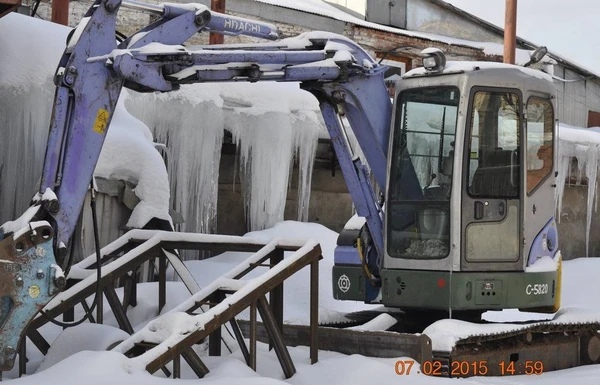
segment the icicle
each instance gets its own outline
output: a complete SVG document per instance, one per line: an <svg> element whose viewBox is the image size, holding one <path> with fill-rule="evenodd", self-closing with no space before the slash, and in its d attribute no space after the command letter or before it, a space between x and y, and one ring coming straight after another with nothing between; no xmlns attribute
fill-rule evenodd
<svg viewBox="0 0 600 385"><path fill-rule="evenodd" d="M221 95L229 108L225 113L225 128L231 131L239 152L240 172L248 230L254 231L270 227L283 220L293 162L297 158L299 163L298 202L298 220L307 220L313 164L317 144L321 129L316 113L318 104L309 94L299 90L297 85L289 84L236 84L235 87L222 88Z"/></svg>
<svg viewBox="0 0 600 385"><path fill-rule="evenodd" d="M184 86L178 91L165 94L140 94L132 92L125 105L131 112L150 127L157 142L166 144L168 148L167 154L169 178L174 208L184 216L185 222L181 231L209 233L215 232L216 226L219 166L223 134L223 125L222 102L218 96L218 89L213 85L195 85L193 90L190 86Z"/></svg>
<svg viewBox="0 0 600 385"><path fill-rule="evenodd" d="M49 78L47 82L36 87L28 89L0 86L0 117L2 124L2 133L4 140L0 141L0 223L14 219L22 214L29 206L30 201L36 192L37 184L42 170L52 106L53 94L53 86Z"/></svg>
<svg viewBox="0 0 600 385"><path fill-rule="evenodd" d="M248 226L250 231L260 230L270 227L283 220L286 199L289 174L289 165L293 158L293 134L290 119L286 113L277 111L254 114L247 111L235 111L231 117L229 128L240 151L241 173L245 198Z"/></svg>
<svg viewBox="0 0 600 385"><path fill-rule="evenodd" d="M599 147L591 144L586 155L588 155L586 165L586 175L588 179L587 213L586 222L586 257L589 257L589 241L592 216L592 211L596 189L596 181L598 165L598 153Z"/></svg>
<svg viewBox="0 0 600 385"><path fill-rule="evenodd" d="M577 182L580 183L584 175L588 180L587 196L586 227L586 256L589 256L589 244L591 227L592 215L597 205L596 200L597 175L600 158L600 136L598 132L593 129L582 129L561 124L559 128L559 149L558 166L559 177L557 185L556 197L559 222L562 209L562 203L565 185L565 181L570 172L572 158L577 159L578 167Z"/></svg>
<svg viewBox="0 0 600 385"><path fill-rule="evenodd" d="M307 111L296 111L292 116L292 122L294 130L294 145L297 155L299 171L298 176L298 217L298 221L308 221L309 206L311 189L312 175L315 156L318 143L319 130L321 125L314 113Z"/></svg>

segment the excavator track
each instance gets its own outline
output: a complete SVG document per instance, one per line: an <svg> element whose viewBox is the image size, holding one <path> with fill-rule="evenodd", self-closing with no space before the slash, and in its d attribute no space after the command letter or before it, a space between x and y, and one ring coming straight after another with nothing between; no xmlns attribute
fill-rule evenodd
<svg viewBox="0 0 600 385"><path fill-rule="evenodd" d="M361 354L366 356L384 358L400 358L409 357L421 364L418 372L432 376L459 378L479 376L539 375L546 372L600 363L600 322L578 323L536 322L519 324L509 324L516 329L503 332L478 334L458 339L450 350L436 349L436 337L421 333L403 333L395 331L370 331L349 329L356 326L356 322L349 323L348 326L331 325L319 327L319 349L335 351L346 354ZM307 345L307 326L291 325L284 325L283 334L286 346L300 346ZM267 342L266 331L259 328L258 337L260 341ZM244 333L248 333L248 323L240 320L240 327ZM395 325L395 329L402 329L402 325ZM496 323L487 323L494 326L503 325Z"/></svg>
<svg viewBox="0 0 600 385"><path fill-rule="evenodd" d="M479 375L499 376L516 375L539 375L546 372L570 368L590 364L596 364L600 362L600 341L598 332L600 328L600 322L580 323L538 322L512 331L475 335L457 341L451 352L433 351L431 374L439 374L434 368L447 366L448 373L444 373L451 377L467 377Z"/></svg>

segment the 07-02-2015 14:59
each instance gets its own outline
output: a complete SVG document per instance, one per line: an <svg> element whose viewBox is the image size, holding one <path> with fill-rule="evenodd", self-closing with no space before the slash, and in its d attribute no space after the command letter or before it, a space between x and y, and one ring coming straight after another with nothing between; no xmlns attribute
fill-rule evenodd
<svg viewBox="0 0 600 385"><path fill-rule="evenodd" d="M488 361L482 360L480 361L452 361L449 369L449 375L453 377L476 376L483 376L488 375L489 369ZM544 370L543 363L544 362L529 360L524 362L524 372L517 371L514 361L504 362L498 363L499 375L513 375L517 374L536 375L542 374ZM422 373L426 375L435 376L441 376L444 374L442 361L424 361L417 373L418 374ZM413 370L413 366L416 361L410 360L398 360L395 364L395 371L397 375L410 375Z"/></svg>

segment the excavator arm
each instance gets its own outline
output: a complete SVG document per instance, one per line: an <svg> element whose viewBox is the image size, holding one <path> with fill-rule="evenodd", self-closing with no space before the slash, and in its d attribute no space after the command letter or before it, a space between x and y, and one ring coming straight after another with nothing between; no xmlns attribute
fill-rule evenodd
<svg viewBox="0 0 600 385"><path fill-rule="evenodd" d="M67 246L76 226L120 93L124 87L140 92L177 90L179 85L204 82L259 81L300 82L302 88L317 98L349 191L359 216L365 217L379 259L383 251L383 214L370 179L370 172L381 189L385 189L388 142L391 114L391 103L382 78L386 68L380 65L359 46L343 36L324 32L309 32L296 37L278 40L276 27L269 24L217 13L200 4L169 4L157 5L115 0L97 0L70 36L55 75L56 93L40 188L28 210L18 219L0 226L0 370L10 369L14 362L17 346L29 322L48 301L65 286L61 266L68 269ZM116 41L116 17L120 6L154 13L159 19L120 43ZM189 49L181 45L197 32L214 32L233 35L241 34L274 41L252 44L202 46ZM371 170L352 152L342 122L342 116L348 120Z"/></svg>

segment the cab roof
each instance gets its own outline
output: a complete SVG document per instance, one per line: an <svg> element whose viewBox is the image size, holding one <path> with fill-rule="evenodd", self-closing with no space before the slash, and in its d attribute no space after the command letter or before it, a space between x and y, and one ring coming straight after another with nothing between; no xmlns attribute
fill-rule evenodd
<svg viewBox="0 0 600 385"><path fill-rule="evenodd" d="M434 72L430 71L426 71L424 67L420 67L412 70L406 73L401 77L404 79L422 77L446 75L481 71L491 75L503 73L506 73L506 70L517 70L532 77L547 81L553 84L553 80L551 76L538 70L520 66L509 64L493 62L467 61L448 61L442 71Z"/></svg>

